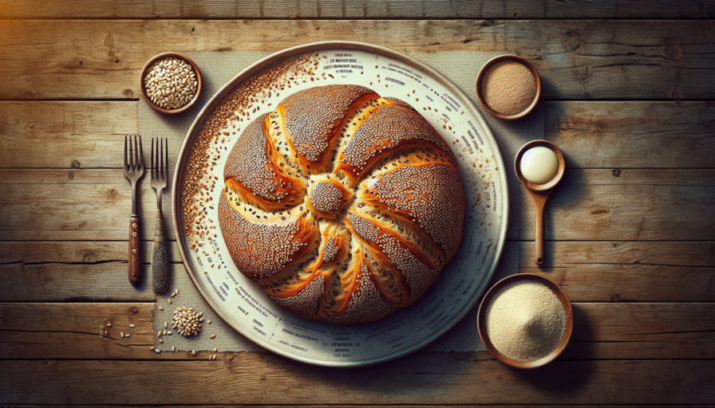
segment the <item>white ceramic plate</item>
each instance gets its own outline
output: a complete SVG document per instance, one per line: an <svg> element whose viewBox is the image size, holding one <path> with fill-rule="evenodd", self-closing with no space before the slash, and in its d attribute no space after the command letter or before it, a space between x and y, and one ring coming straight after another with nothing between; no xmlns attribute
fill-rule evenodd
<svg viewBox="0 0 715 408"><path fill-rule="evenodd" d="M240 333L265 348L284 356L307 363L329 366L359 366L387 361L415 351L441 336L463 318L483 294L501 255L506 235L508 207L506 174L499 149L488 126L469 98L445 77L416 59L383 47L353 42L321 42L286 49L262 59L240 73L216 93L195 120L187 135L178 160L173 187L173 221L182 258L192 281L213 310ZM219 228L217 204L223 185L223 171L228 154L246 126L261 114L273 111L282 99L300 90L331 84L357 84L373 89L382 96L396 97L410 104L425 117L449 144L456 156L467 199L467 210L461 247L455 259L444 267L439 279L416 304L369 324L337 325L298 318L274 304L259 286L241 274L231 260ZM205 130L207 124L222 129L217 135Z"/></svg>

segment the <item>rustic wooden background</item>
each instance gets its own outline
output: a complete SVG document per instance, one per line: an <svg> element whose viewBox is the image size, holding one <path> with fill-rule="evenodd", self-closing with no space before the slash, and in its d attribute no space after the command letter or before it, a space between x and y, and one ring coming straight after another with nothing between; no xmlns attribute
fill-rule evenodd
<svg viewBox="0 0 715 408"><path fill-rule="evenodd" d="M592 1L527 0L483 1L254 0L250 1L132 0L0 0L0 404L79 404L263 404L267 405L378 404L513 404L715 404L715 21L715 1L616 0ZM530 202L521 203L521 230L509 239L507 250L521 252L520 271L542 273L561 285L574 303L575 327L572 342L559 360L540 370L515 372L484 353L417 353L386 365L349 370L311 367L266 353L222 353L210 363L206 354L150 352L155 295L146 287L138 292L127 283L127 244L130 188L121 171L123 135L137 132L138 75L145 61L159 51L242 50L274 51L302 43L335 39L365 41L404 51L471 50L513 50L534 62L544 81L545 135L566 153L568 166L563 185L549 203L546 268L539 270L532 265L533 216ZM142 181L145 250L152 240L155 198L147 173ZM109 338L98 337L99 328L109 321L117 328L135 323L131 339L119 340L119 329L111 329ZM171 242L174 273L183 273L175 243ZM174 161L181 141L179 134L170 143Z"/></svg>

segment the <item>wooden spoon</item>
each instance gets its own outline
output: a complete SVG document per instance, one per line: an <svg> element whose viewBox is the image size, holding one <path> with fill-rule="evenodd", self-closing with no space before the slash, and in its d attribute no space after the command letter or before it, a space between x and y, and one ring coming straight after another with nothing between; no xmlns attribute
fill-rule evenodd
<svg viewBox="0 0 715 408"><path fill-rule="evenodd" d="M535 205L536 213L535 261L536 265L541 266L544 261L544 207L555 186L559 183L563 176L565 168L565 160L563 155L559 148L551 142L544 140L534 140L526 144L520 149L516 155L514 165L516 176L521 184L526 187L530 194ZM544 184L536 184L532 183L525 178L521 172L520 165L521 159L524 153L529 149L538 146L542 146L551 149L556 154L558 161L558 168L557 173L553 179Z"/></svg>

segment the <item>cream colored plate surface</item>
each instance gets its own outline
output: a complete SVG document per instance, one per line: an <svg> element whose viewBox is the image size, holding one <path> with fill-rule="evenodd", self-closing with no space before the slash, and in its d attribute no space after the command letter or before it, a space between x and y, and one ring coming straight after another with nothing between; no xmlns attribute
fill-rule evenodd
<svg viewBox="0 0 715 408"><path fill-rule="evenodd" d="M197 117L186 138L177 163L173 189L173 219L181 254L192 281L214 311L239 332L259 345L284 356L308 363L329 366L360 366L387 361L417 350L439 337L463 318L484 292L501 255L506 235L508 207L506 175L499 149L485 121L467 97L445 77L415 59L382 47L352 42L323 42L286 49L261 60L237 75L216 94ZM445 266L439 279L417 303L374 323L343 326L300 319L276 306L258 285L243 276L232 262L219 228L217 206L223 185L223 171L228 154L246 126L261 114L273 111L279 102L291 94L306 88L331 84L357 84L373 89L382 96L396 97L410 104L424 116L450 145L459 161L459 169L467 198L467 211L461 247L455 259Z"/></svg>

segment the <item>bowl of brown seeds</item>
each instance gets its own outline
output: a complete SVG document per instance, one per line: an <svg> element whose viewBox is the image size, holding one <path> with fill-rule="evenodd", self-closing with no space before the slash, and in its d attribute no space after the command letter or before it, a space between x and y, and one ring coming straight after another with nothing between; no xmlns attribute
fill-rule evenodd
<svg viewBox="0 0 715 408"><path fill-rule="evenodd" d="M483 107L490 115L503 120L512 120L522 118L534 109L540 97L541 91L541 84L539 74L533 65L526 59L513 55L500 55L486 62L477 75L476 84L476 91L478 99Z"/></svg>
<svg viewBox="0 0 715 408"><path fill-rule="evenodd" d="M167 52L156 55L148 61L141 72L141 89L143 98L151 107L160 112L168 114L174 114L186 111L197 101L202 89L202 79L199 69L191 59L183 55L172 52Z"/></svg>

